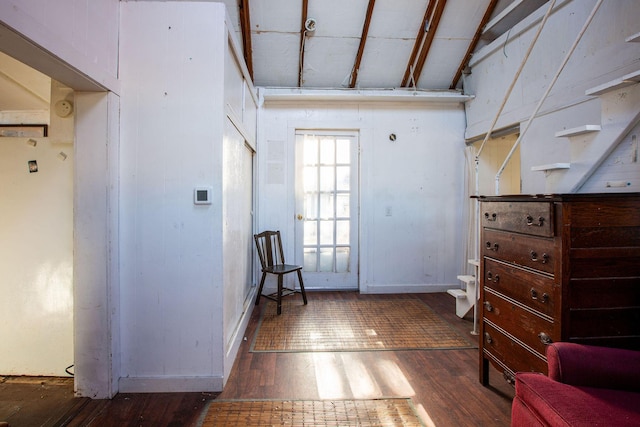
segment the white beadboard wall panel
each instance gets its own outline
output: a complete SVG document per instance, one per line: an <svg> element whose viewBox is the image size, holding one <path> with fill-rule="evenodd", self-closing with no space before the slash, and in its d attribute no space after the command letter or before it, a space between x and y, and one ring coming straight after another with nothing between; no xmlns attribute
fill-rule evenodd
<svg viewBox="0 0 640 427"><path fill-rule="evenodd" d="M456 285L463 234L461 227L463 172L458 166L463 163L464 110L460 104L348 103L266 103L261 112L261 132L258 143L258 203L259 207L258 229L280 229L287 240L285 244L289 251L284 257L293 257L294 209L294 134L296 129L354 129L360 131L360 291L370 293L439 291ZM284 169L281 174L271 175L278 166ZM391 133L398 135L395 143L388 140ZM278 152L285 156L281 162L276 162ZM393 214L387 216L388 206Z"/></svg>

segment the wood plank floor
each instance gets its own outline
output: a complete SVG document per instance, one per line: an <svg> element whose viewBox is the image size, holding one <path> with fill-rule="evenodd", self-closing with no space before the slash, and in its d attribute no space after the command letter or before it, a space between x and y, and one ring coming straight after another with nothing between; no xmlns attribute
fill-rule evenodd
<svg viewBox="0 0 640 427"><path fill-rule="evenodd" d="M0 421L8 421L12 427L29 426L195 426L209 402L214 399L364 399L386 397L409 397L427 426L509 426L510 407L514 391L494 369L490 374L490 387L483 387L478 380L478 349L409 351L288 353L249 353L249 345L258 325L259 315L267 300L263 300L253 314L237 359L224 391L220 393L119 394L113 400L93 400L73 397L73 383L71 379L41 378L0 378ZM411 295L426 303L473 343L478 339L469 333L473 328L472 318L459 319L455 314L455 299L446 293ZM308 292L309 302L324 299L374 299L405 298L409 295L364 295L354 292Z"/></svg>

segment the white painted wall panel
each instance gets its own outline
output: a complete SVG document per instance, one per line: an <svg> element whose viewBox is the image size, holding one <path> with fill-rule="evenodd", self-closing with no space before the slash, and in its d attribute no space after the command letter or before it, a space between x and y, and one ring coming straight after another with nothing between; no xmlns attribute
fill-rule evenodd
<svg viewBox="0 0 640 427"><path fill-rule="evenodd" d="M0 375L33 375L66 376L65 368L73 364L73 188L74 159L73 144L52 144L48 138L35 138L36 146L29 145L26 138L0 138L0 205L2 210L0 225L0 287L2 294L0 301L0 338L7 350L0 353ZM27 162L37 160L38 172L30 174ZM62 150L67 157L64 161L57 157Z"/></svg>
<svg viewBox="0 0 640 427"><path fill-rule="evenodd" d="M226 106L231 109L231 113L235 116L237 120L243 121L244 91L244 81L243 76L232 49L230 45L226 51L225 65L225 94L224 92Z"/></svg>
<svg viewBox="0 0 640 427"><path fill-rule="evenodd" d="M33 0L28 2L17 0L0 1L0 21L37 45L41 46L94 80L113 90L117 90L118 60L118 43L120 0L63 0L54 2L47 0ZM32 56L28 58L18 58L43 72L37 65L47 61Z"/></svg>
<svg viewBox="0 0 640 427"><path fill-rule="evenodd" d="M640 125L637 125L615 148L602 164L598 170L584 185L580 191L588 193L595 192L640 192L640 170L639 153Z"/></svg>
<svg viewBox="0 0 640 427"><path fill-rule="evenodd" d="M284 257L293 257L294 234L294 129L356 129L360 131L360 188L361 193L360 288L362 292L430 292L457 286L456 276L459 272L463 232L460 226L461 218L464 170L459 166L464 163L463 154L464 113L462 107L456 104L424 105L352 103L348 104L297 103L289 105L267 104L261 112L261 133L258 144L258 166L259 206L258 229L281 229L285 239L284 246L290 250ZM275 180L270 174L275 166L283 167L282 180ZM389 140L389 133L397 134L396 143ZM282 162L275 162L278 153L284 157ZM387 207L391 208L392 215L387 217Z"/></svg>
<svg viewBox="0 0 640 427"><path fill-rule="evenodd" d="M224 264L223 262L225 288L223 309L224 316L225 353L232 347L239 322L249 303L248 298L251 292L253 283L252 271L253 237L253 153L245 144L245 140L230 120L226 120L225 127L223 155L224 160L223 164L224 188L222 204L224 221L223 230Z"/></svg>
<svg viewBox="0 0 640 427"><path fill-rule="evenodd" d="M522 191L526 193L574 192L610 151L610 146L620 140L637 115L629 101L635 94L633 87L602 96L586 103L590 98L585 95L586 90L640 69L640 43L624 42L628 36L637 33L637 23L640 18L640 5L635 0L623 0L614 2L603 2L590 25L541 108L530 129L523 137L521 151ZM525 125L549 85L596 2L592 1L564 0L557 4L528 60L496 125L496 129L515 124ZM475 95L475 99L466 104L467 120L466 137L473 137L485 133L493 120L529 44L548 5L544 5L510 31L475 54L470 64L472 73L465 77L465 92ZM602 132L573 138L573 142L554 136L555 132L588 124L602 124ZM546 173L530 171L532 166L558 162L571 162L571 169Z"/></svg>
<svg viewBox="0 0 640 427"><path fill-rule="evenodd" d="M120 316L119 269L119 141L119 98L111 93L75 93L76 129L75 157L76 161L74 208L74 330L75 390L77 395L101 399L113 397L118 391L117 383L120 373L120 341L118 320Z"/></svg>
<svg viewBox="0 0 640 427"><path fill-rule="evenodd" d="M122 378L120 385L122 390L213 390L222 388L224 344L222 308L223 294L222 201L222 141L224 117L224 66L227 40L224 5L215 3L158 2L123 2L121 47L123 97L122 104L122 260ZM209 205L193 205L193 189L198 186L212 187L213 204Z"/></svg>

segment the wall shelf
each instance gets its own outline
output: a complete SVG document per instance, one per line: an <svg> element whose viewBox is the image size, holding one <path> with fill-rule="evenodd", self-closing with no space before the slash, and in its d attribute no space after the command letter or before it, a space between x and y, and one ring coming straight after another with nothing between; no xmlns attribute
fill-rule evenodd
<svg viewBox="0 0 640 427"><path fill-rule="evenodd" d="M537 166L532 166L531 169L533 171L546 171L562 169L569 169L570 167L570 163L551 163L553 164L549 164Z"/></svg>
<svg viewBox="0 0 640 427"><path fill-rule="evenodd" d="M592 132L596 132L601 130L601 125L584 125L578 127L556 132L554 137L567 137L579 135Z"/></svg>
<svg viewBox="0 0 640 427"><path fill-rule="evenodd" d="M596 96L613 90L631 85L640 82L640 70L636 71L625 75L620 78L613 80L585 91L585 94L589 96L590 95Z"/></svg>

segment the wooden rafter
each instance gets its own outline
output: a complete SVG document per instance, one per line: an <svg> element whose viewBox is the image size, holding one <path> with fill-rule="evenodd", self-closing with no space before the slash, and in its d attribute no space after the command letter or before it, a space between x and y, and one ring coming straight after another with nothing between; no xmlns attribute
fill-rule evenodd
<svg viewBox="0 0 640 427"><path fill-rule="evenodd" d="M402 87L406 87L408 83L411 78L412 73L412 69L422 46L425 38L430 17L432 15L434 6L437 0L430 0L427 5L427 6L422 22L417 34L413 49L404 74L401 85Z"/></svg>
<svg viewBox="0 0 640 427"><path fill-rule="evenodd" d="M438 0L431 18L426 35L424 43L420 51L420 53L413 71L413 80L412 82L415 88L421 74L432 43L434 39L446 4L446 0Z"/></svg>
<svg viewBox="0 0 640 427"><path fill-rule="evenodd" d="M455 89L461 76L463 71L467 66L476 47L480 39L483 30L490 18L499 0L491 0L479 25L477 29L466 53L464 57L459 66L450 86L450 89Z"/></svg>
<svg viewBox="0 0 640 427"><path fill-rule="evenodd" d="M351 73L351 77L349 85L350 88L354 88L357 82L359 70L367 38L372 15L375 4L375 0L369 0L368 6L364 22L362 33L358 50L353 68Z"/></svg>
<svg viewBox="0 0 640 427"><path fill-rule="evenodd" d="M250 11L249 4L249 0L238 0L239 15L242 35L243 51L245 62L251 79L253 80L252 48L251 37Z"/></svg>
<svg viewBox="0 0 640 427"><path fill-rule="evenodd" d="M302 3L301 24L300 37L299 62L298 87L302 87L303 81L304 55L304 51L305 39L306 35L305 24L307 20L308 6L308 0L303 0Z"/></svg>

